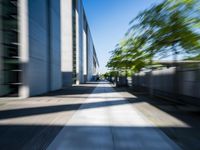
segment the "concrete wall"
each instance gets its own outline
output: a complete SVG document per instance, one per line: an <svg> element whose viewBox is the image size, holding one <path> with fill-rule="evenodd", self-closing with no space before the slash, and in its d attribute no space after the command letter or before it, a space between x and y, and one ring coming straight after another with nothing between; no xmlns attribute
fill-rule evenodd
<svg viewBox="0 0 200 150"><path fill-rule="evenodd" d="M180 94L184 94L188 96L196 97L200 98L200 65L198 69L182 69L178 70L177 75L176 79L177 77L179 81L179 86L178 93Z"/></svg>
<svg viewBox="0 0 200 150"><path fill-rule="evenodd" d="M167 68L160 70L156 70L145 72L141 72L133 76L132 81L132 83L134 87L143 87L143 90L147 90L151 94L168 97L168 98L172 98L181 101L196 104L200 104L200 66L198 67L190 68L184 67L180 67L174 68L176 67Z"/></svg>
<svg viewBox="0 0 200 150"><path fill-rule="evenodd" d="M35 95L47 92L47 91L59 89L61 85L71 85L73 82L72 74L73 75L73 19L72 15L73 7L72 0L61 0L61 4L59 8L59 1L49 0L40 2L39 0L34 1L28 0L27 12L29 39L27 43L29 51L24 53L26 53L27 61L23 63L25 67L23 67L23 74L24 86L27 92L27 95ZM85 19L83 6L81 0L77 0L76 13L75 11L76 19L76 64L77 84L85 82L85 77L87 73L87 68L86 64L87 56L87 39L87 31L84 27L84 22L88 23ZM38 81L42 85L38 87ZM93 51L91 48L89 51ZM61 26L61 29L58 27ZM62 79L60 79L62 75Z"/></svg>
<svg viewBox="0 0 200 150"><path fill-rule="evenodd" d="M49 58L50 54L48 42L49 33L47 32L49 31L48 26L48 13L47 15L48 10L48 6L47 1L35 0L34 1L30 0L28 2L28 10L29 18L28 16L29 22L28 21L29 29L29 76L28 74L29 81L30 95L35 95L43 93L49 91L50 71L49 62L50 64Z"/></svg>
<svg viewBox="0 0 200 150"><path fill-rule="evenodd" d="M20 59L22 66L22 85L20 88L20 93L21 97L28 97L28 96L41 94L52 90L61 89L61 75L60 42L60 1L48 0L44 1L38 0L20 0L19 3L20 13L19 17L20 27L20 54L21 58Z"/></svg>
<svg viewBox="0 0 200 150"><path fill-rule="evenodd" d="M40 94L59 89L64 85L72 85L73 83L73 20L73 4L74 0L18 0L19 12L18 21L19 19L19 50L20 62L22 71L20 79L22 83L19 89L19 93L20 97L26 97ZM76 64L77 84L84 83L87 79L91 80L93 73L93 68L94 64L93 57L93 51L94 47L91 34L88 31L89 29L85 15L82 0L76 0L77 4L75 13L76 19Z"/></svg>

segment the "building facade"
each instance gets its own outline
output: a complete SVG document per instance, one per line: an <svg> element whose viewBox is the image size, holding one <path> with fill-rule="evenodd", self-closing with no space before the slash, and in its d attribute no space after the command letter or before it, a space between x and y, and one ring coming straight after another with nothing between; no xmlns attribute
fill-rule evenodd
<svg viewBox="0 0 200 150"><path fill-rule="evenodd" d="M93 75L94 75L98 72L94 72L94 67L98 66L98 61L95 50L82 2L81 0L12 0L0 0L1 13L0 28L0 40L2 44L0 46L1 50L0 55L1 56L0 63L0 96L15 95L13 96L27 97L44 93L62 88L64 86L68 85L84 83L91 80Z"/></svg>
<svg viewBox="0 0 200 150"><path fill-rule="evenodd" d="M96 75L94 71L93 70L94 65L95 67L93 60L97 60L95 63L97 67L99 66L98 61L95 50L94 45L90 31L83 5L81 0L61 0L61 17L63 17L61 21L61 28L62 32L61 35L63 41L65 41L61 43L62 55L62 71L63 85L70 85L74 83L78 84L81 83L92 80L92 76ZM95 57L97 59L92 59ZM67 20L65 19L68 18ZM65 62L67 61L68 63Z"/></svg>

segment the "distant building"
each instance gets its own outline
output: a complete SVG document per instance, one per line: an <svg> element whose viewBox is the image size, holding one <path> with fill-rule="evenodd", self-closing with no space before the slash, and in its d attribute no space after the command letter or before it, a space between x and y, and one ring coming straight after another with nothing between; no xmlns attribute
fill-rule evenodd
<svg viewBox="0 0 200 150"><path fill-rule="evenodd" d="M99 65L90 31L83 6L81 0L0 0L0 61L0 96L15 95L13 96L27 97L44 93L62 88L63 86L82 83L92 80L93 75L97 74L97 69Z"/></svg>

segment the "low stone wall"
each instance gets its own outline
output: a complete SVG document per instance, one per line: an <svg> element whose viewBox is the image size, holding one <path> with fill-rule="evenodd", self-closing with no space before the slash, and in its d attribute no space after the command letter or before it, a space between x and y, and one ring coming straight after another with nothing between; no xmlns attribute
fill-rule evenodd
<svg viewBox="0 0 200 150"><path fill-rule="evenodd" d="M186 102L200 105L200 66L192 67L185 67L181 66L183 67L177 67L165 68L158 70L153 70L144 72L144 71L134 75L132 78L132 84L134 87L138 87L142 88L148 92L153 95L157 95L166 97L178 100L181 102Z"/></svg>

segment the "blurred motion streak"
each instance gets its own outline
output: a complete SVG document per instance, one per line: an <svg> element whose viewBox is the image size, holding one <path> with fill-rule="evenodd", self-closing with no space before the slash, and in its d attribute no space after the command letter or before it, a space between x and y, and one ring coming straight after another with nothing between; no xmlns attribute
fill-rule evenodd
<svg viewBox="0 0 200 150"><path fill-rule="evenodd" d="M37 0L0 0L0 96L17 97L25 98L31 96L38 95L52 91L58 90L65 86L70 86L73 84L77 84L84 83L88 81L95 80L98 75L99 64L98 59L85 12L82 2L82 0L43 0L45 1Z"/></svg>
<svg viewBox="0 0 200 150"><path fill-rule="evenodd" d="M153 95L161 95L170 98L174 98L181 102L187 102L200 105L199 98L200 100L200 24L200 0L165 0L160 3L153 6L139 13L130 23L130 28L121 42L117 44L115 49L111 52L112 56L106 65L110 71L105 74L105 77L111 81L116 83L117 86L128 85L128 78L132 77L132 84L135 88L139 87Z"/></svg>

